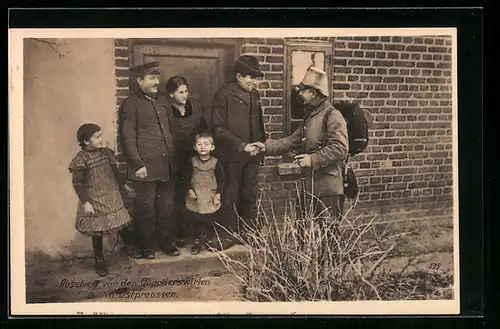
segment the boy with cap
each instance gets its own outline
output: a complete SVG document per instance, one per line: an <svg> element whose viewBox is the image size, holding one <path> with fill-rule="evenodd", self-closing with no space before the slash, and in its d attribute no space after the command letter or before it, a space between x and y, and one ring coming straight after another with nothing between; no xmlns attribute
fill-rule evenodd
<svg viewBox="0 0 500 329"><path fill-rule="evenodd" d="M222 87L215 96L213 105L212 120L217 148L215 152L217 157L224 164L227 182L222 204L228 214L225 225L229 229L241 229L243 225L238 223L238 215L242 217L247 224L253 225L257 215L257 179L259 167L262 158L257 147L250 143L266 141L259 94L256 88L257 79L265 75L259 70L259 64L256 57L245 55L239 57L234 65L234 79Z"/></svg>
<svg viewBox="0 0 500 329"><path fill-rule="evenodd" d="M166 101L158 91L160 80L160 70L158 62L150 62L130 69L136 78L139 89L125 100L119 110L120 120L120 131L121 145L128 169L128 179L132 181L132 185L136 193L134 227L140 253L134 253L131 257L151 259L155 258L154 245L155 237L159 246L166 254L173 256L179 255L179 251L173 243L173 222L174 168L176 168L176 160L174 156L175 135L176 129L174 120L167 119L171 116L171 109Z"/></svg>

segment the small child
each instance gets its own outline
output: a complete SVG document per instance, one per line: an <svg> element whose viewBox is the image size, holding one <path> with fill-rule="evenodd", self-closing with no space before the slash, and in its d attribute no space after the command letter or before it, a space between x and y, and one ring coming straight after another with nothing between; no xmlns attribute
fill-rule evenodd
<svg viewBox="0 0 500 329"><path fill-rule="evenodd" d="M206 132L195 135L194 145L197 155L191 158L187 166L183 168L185 180L184 187L186 219L190 222L193 232L194 239L191 254L195 255L199 253L201 248L206 242L208 232L213 232L213 225L216 219L221 213L221 192L223 191L225 182L225 176L223 168L219 161L210 154L215 149L213 137Z"/></svg>
<svg viewBox="0 0 500 329"><path fill-rule="evenodd" d="M68 168L72 176L72 183L79 200L75 227L80 233L92 237L92 242L95 258L95 271L101 276L107 276L107 268L103 252L103 235L122 228L121 233L125 243L130 243L131 235L127 227L132 223L129 213L125 207L120 188L130 197L134 197L134 192L126 183L126 177L119 172L114 152L110 149L103 146L102 133L101 127L92 123L86 123L78 128L77 137L81 149L72 160Z"/></svg>

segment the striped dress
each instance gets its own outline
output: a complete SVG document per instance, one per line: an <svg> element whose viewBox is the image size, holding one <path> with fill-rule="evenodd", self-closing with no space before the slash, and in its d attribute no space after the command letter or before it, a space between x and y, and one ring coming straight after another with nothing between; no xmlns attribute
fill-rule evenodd
<svg viewBox="0 0 500 329"><path fill-rule="evenodd" d="M130 224L131 220L129 213L125 207L120 188L126 181L124 177L122 178L118 170L116 160L113 151L107 148L92 150L81 150L73 159L68 168L72 175L73 186L77 195L79 200L78 204L75 227L81 234L92 236L101 235L121 228ZM94 214L85 214L83 206L88 201L93 206Z"/></svg>

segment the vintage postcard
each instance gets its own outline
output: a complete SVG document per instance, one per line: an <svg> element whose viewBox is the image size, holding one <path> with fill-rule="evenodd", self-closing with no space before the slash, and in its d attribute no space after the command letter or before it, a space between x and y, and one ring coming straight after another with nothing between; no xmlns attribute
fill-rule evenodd
<svg viewBox="0 0 500 329"><path fill-rule="evenodd" d="M334 29L330 28L200 28L188 29L9 29L10 225L11 315L280 314L364 315L375 314L458 314L460 308L459 273L457 105L457 44L455 28Z"/></svg>

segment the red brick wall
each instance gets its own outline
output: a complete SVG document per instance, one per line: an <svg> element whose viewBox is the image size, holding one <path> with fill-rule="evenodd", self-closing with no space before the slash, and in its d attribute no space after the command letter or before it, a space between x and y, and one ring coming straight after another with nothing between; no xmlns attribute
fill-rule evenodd
<svg viewBox="0 0 500 329"><path fill-rule="evenodd" d="M451 125L452 121L451 64L451 38L446 36L422 37L375 36L362 37L312 38L331 42L334 49L333 72L329 72L333 80L334 101L357 101L371 116L370 143L365 152L350 160L359 180L361 192L357 208L365 213L367 207L378 213L417 218L450 216L452 212L452 148ZM270 138L281 138L284 129L283 88L283 73L284 39L247 38L242 46L241 53L254 55L258 58L265 76L259 85L266 129ZM259 177L259 187L262 191L264 199L270 199L277 203L291 199L296 195L293 177L277 176L275 165L284 161L279 157L267 157ZM117 105L121 102L128 92L125 75L128 62L127 42L117 40Z"/></svg>

